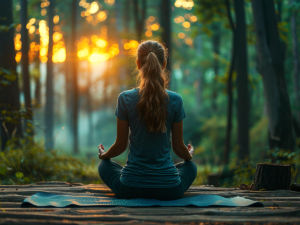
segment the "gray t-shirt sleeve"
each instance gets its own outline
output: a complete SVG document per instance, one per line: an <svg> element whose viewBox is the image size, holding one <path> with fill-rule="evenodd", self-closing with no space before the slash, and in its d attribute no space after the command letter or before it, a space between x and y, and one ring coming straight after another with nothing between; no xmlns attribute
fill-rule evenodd
<svg viewBox="0 0 300 225"><path fill-rule="evenodd" d="M128 114L125 100L125 96L124 92L122 93L118 96L117 105L115 112L115 115L120 119L126 121L128 121Z"/></svg>
<svg viewBox="0 0 300 225"><path fill-rule="evenodd" d="M183 101L181 96L179 95L177 106L175 110L175 114L174 121L172 122L176 123L181 122L186 116L186 114L183 107Z"/></svg>

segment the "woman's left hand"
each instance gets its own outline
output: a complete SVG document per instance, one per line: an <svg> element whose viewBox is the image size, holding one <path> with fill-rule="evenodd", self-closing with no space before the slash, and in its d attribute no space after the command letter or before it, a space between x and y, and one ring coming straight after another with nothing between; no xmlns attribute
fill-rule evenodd
<svg viewBox="0 0 300 225"><path fill-rule="evenodd" d="M105 153L104 149L104 145L103 147L102 143L98 146L99 152L99 159L102 159L102 155Z"/></svg>
<svg viewBox="0 0 300 225"><path fill-rule="evenodd" d="M193 156L194 152L194 147L190 144L188 144L187 148L188 146L188 150L191 156Z"/></svg>

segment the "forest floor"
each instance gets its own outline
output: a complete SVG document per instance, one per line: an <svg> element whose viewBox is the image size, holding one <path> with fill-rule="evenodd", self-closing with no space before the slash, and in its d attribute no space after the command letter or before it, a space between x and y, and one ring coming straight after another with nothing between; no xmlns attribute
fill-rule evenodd
<svg viewBox="0 0 300 225"><path fill-rule="evenodd" d="M199 224L203 225L208 224L282 224L300 224L300 192L287 190L269 191L256 191L242 190L238 188L223 188L200 186L191 186L183 197L190 197L201 194L201 195L216 194L225 197L232 197L239 196L258 201L262 201L265 207L214 207L208 208L186 207L146 207L142 208L112 207L108 206L102 207L80 207L58 208L39 208L35 207L27 208L21 208L21 204L24 199L40 191L45 191L57 194L62 194L88 196L113 197L113 193L107 186L100 184L91 184L87 185L79 184L70 184L63 182L41 182L31 185L0 185L0 224L45 224L49 225L60 224L170 224Z"/></svg>

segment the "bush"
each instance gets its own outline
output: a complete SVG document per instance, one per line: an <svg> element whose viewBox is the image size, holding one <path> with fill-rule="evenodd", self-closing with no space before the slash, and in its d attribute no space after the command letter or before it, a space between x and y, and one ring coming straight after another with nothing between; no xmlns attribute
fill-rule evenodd
<svg viewBox="0 0 300 225"><path fill-rule="evenodd" d="M16 141L10 141L7 146L6 150L0 153L0 184L26 184L41 181L51 181L81 182L88 177L86 173L90 173L93 177L88 180L99 180L95 163L84 164L82 161L75 157L66 155L61 153L57 150L52 150L46 151L43 145L39 143L33 142L27 139L24 139ZM93 167L94 172L92 173L91 167Z"/></svg>

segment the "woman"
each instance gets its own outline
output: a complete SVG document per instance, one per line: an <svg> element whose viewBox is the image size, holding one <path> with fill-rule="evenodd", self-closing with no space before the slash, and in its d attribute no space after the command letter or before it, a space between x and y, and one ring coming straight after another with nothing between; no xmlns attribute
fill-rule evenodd
<svg viewBox="0 0 300 225"><path fill-rule="evenodd" d="M117 136L116 141L106 153L102 144L98 145L99 151L99 158L102 159L98 169L100 177L109 188L114 192L116 197L125 199L140 198L146 198L162 200L174 200L182 197L185 192L190 186L196 177L197 171L197 167L191 160L193 156L194 149L191 145L185 146L183 139L183 124L182 120L186 117L181 96L177 93L166 90L167 80L164 71L166 64L167 53L162 45L155 41L145 41L139 45L137 52L137 58L136 62L139 70L139 84L138 88L122 92L119 96L115 113L117 117ZM123 153L127 149L129 129L130 128L129 140L130 140L128 159L125 168L110 159ZM172 144L174 153L185 161L174 165L170 154L171 148L170 132L172 132Z"/></svg>

